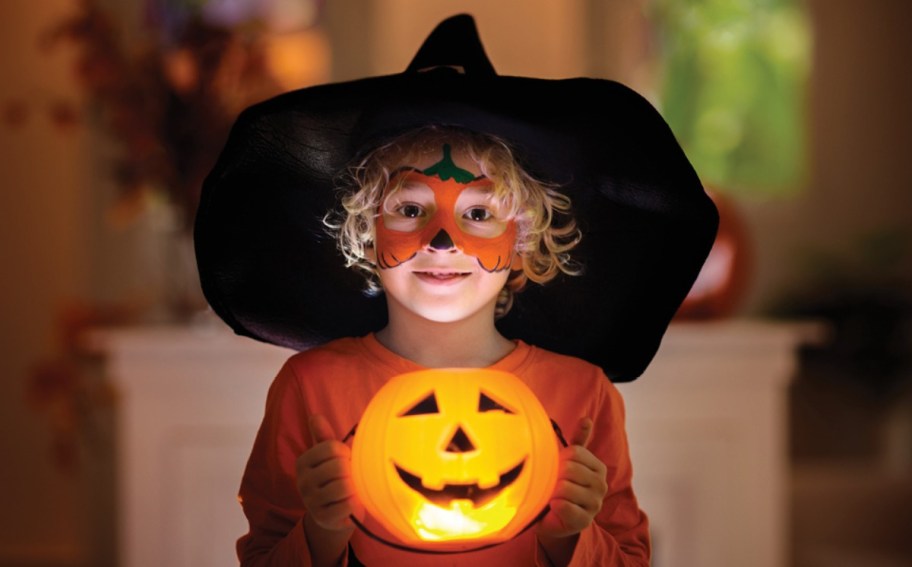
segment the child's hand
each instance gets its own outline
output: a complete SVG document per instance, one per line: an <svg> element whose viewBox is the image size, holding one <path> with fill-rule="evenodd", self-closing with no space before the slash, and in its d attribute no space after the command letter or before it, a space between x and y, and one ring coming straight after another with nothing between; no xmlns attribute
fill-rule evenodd
<svg viewBox="0 0 912 567"><path fill-rule="evenodd" d="M603 499L607 491L606 474L607 470L605 464L586 448L591 435L593 423L589 417L580 418L577 430L571 439L570 445L561 450L558 480L550 502L550 509L538 526L537 532L540 537L551 538L562 538L577 534L592 523L594 518L601 508Z"/></svg>
<svg viewBox="0 0 912 567"><path fill-rule="evenodd" d="M351 449L337 439L328 421L321 415L314 415L308 420L313 442L313 446L297 459L297 486L311 521L322 529L333 531L351 530L353 526L349 516L355 514L355 518L363 518L363 508L357 500L351 476Z"/></svg>

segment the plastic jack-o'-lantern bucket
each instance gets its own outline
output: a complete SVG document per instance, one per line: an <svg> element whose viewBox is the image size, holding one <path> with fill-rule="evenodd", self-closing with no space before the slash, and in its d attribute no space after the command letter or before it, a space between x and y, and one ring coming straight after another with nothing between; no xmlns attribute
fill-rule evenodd
<svg viewBox="0 0 912 567"><path fill-rule="evenodd" d="M510 373L486 369L432 369L398 375L382 387L366 408L354 437L352 460L355 490L368 513L385 529L405 544L425 548L456 548L500 543L517 535L540 515L553 493L558 471L558 444L548 416L538 399L522 381Z"/></svg>

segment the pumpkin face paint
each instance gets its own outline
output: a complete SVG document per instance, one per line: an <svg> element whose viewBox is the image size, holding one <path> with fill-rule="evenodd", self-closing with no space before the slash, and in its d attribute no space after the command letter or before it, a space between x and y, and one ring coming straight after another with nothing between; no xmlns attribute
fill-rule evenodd
<svg viewBox="0 0 912 567"><path fill-rule="evenodd" d="M405 168L391 179L390 187L400 187L384 194L380 215L376 227L375 245L377 261L380 270L394 268L414 258L418 251L427 247L440 251L456 249L477 259L479 265L487 272L498 272L511 268L515 254L516 222L498 217L498 208L492 201L492 181L482 176L478 177L454 164L450 156L450 147L446 144L443 149L443 160L426 169Z"/></svg>
<svg viewBox="0 0 912 567"><path fill-rule="evenodd" d="M399 540L414 545L477 544L501 542L513 537L537 517L552 496L558 473L558 446L546 412L531 390L515 375L491 369L431 369L395 376L376 393L360 420L352 449L352 476L358 497L372 517Z"/></svg>

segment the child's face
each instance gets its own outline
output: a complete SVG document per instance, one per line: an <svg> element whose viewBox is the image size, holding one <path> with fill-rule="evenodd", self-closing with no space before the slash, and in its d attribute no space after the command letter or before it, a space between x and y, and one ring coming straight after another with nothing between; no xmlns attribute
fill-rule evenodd
<svg viewBox="0 0 912 567"><path fill-rule="evenodd" d="M493 306L507 279L513 258L516 235L515 221L505 218L503 209L492 197L491 181L481 176L478 165L458 150L447 157L448 149L422 158L400 173L402 184L398 190L385 192L376 229L375 252L381 283L390 300L428 319L443 322L459 320L488 305ZM432 174L426 169L432 166L436 168ZM397 181L395 177L390 185L394 187Z"/></svg>

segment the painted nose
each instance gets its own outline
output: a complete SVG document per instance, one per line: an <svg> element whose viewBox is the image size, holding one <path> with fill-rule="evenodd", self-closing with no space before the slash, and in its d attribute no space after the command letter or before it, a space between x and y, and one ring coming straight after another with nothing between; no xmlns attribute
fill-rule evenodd
<svg viewBox="0 0 912 567"><path fill-rule="evenodd" d="M467 453L476 449L462 428L458 426L457 430L447 445L445 452L450 453Z"/></svg>
<svg viewBox="0 0 912 567"><path fill-rule="evenodd" d="M440 229L438 232L429 243L429 247L434 250L441 251L446 251L455 248L455 244L445 229Z"/></svg>

